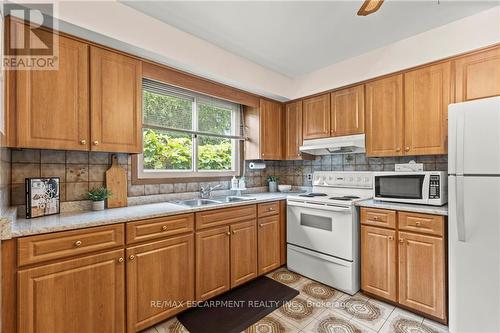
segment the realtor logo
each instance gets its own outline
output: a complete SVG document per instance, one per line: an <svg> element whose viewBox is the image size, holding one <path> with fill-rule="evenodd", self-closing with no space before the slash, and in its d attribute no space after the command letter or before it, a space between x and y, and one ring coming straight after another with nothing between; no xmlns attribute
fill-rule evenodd
<svg viewBox="0 0 500 333"><path fill-rule="evenodd" d="M3 5L3 17L7 19L8 24L5 26L6 32L7 43L5 43L5 53L2 58L2 64L4 69L9 70L54 70L58 69L58 35L54 34L54 20L52 19L54 12L54 5L51 3L25 3L19 4L7 3Z"/></svg>

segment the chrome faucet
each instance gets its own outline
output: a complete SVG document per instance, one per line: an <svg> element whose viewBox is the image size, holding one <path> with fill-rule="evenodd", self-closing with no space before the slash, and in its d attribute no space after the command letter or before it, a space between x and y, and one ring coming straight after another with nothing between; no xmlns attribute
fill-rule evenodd
<svg viewBox="0 0 500 333"><path fill-rule="evenodd" d="M220 187L221 187L220 183L219 185L213 186L213 187L208 185L207 187L200 186L200 198L203 199L207 199L211 197L212 193L212 191Z"/></svg>

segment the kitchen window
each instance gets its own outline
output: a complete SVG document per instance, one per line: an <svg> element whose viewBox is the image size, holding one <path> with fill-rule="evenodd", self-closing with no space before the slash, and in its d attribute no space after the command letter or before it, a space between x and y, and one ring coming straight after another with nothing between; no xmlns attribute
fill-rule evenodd
<svg viewBox="0 0 500 333"><path fill-rule="evenodd" d="M206 178L239 175L240 163L240 105L201 94L178 88L148 79L143 79L143 153L137 159L137 178Z"/></svg>

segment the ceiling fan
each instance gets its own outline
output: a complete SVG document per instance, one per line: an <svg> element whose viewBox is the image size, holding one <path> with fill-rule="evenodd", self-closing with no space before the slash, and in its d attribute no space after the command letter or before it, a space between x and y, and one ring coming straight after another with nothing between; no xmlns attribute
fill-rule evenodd
<svg viewBox="0 0 500 333"><path fill-rule="evenodd" d="M361 7L360 8L357 13L358 16L366 16L375 12L380 8L384 1L385 0L365 0Z"/></svg>

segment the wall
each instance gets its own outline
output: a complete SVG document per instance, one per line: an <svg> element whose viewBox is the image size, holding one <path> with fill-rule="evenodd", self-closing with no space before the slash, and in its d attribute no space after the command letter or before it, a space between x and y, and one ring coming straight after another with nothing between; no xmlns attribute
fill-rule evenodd
<svg viewBox="0 0 500 333"><path fill-rule="evenodd" d="M2 157L4 166L12 166L11 189L11 203L15 206L21 206L25 204L25 195L24 180L28 177L44 177L55 176L61 179L61 202L81 201L85 199L85 193L92 187L104 185L105 171L109 168L111 154L107 153L62 151L31 149L4 150ZM348 154L346 155L331 155L318 157L314 160L298 161L266 161L267 168L263 170L252 170L248 169L249 160L245 162L245 176L247 183L247 187L256 191L266 191L266 178L269 175L279 176L279 183L302 187L309 187L313 185L307 179L307 175L315 171L394 171L394 163L406 163L412 159L424 163L425 170L447 170L447 155L410 157L368 158L363 154ZM214 185L222 185L220 190L228 190L230 186L230 181L200 183L196 182L186 183L143 185L134 185L130 184L131 174L131 160L128 154L118 154L118 159L120 166L127 170L129 179L128 194L130 198L146 196L142 202L172 200L179 197L191 197L197 195L200 186Z"/></svg>

